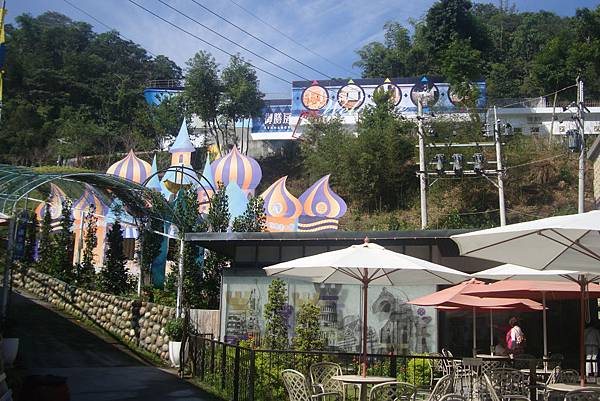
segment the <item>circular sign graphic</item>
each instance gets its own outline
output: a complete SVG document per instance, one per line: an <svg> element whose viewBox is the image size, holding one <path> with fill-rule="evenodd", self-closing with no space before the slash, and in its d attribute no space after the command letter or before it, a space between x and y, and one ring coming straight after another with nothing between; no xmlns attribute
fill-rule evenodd
<svg viewBox="0 0 600 401"><path fill-rule="evenodd" d="M448 90L448 98L453 105L457 106L464 101L469 99L469 96L462 96L456 93L452 87L451 86Z"/></svg>
<svg viewBox="0 0 600 401"><path fill-rule="evenodd" d="M305 107L310 110L317 110L321 109L326 106L329 97L326 89L321 86L317 85L313 85L305 89L302 95L302 102Z"/></svg>
<svg viewBox="0 0 600 401"><path fill-rule="evenodd" d="M376 91L381 90L392 93L392 95L389 102L393 104L393 106L397 106L400 102L402 98L402 94L401 90L397 85L390 83L385 83L381 85L379 85L376 89Z"/></svg>
<svg viewBox="0 0 600 401"><path fill-rule="evenodd" d="M365 94L362 88L357 85L353 84L349 84L341 88L338 92L337 96L339 105L347 110L351 110L357 108L361 106L365 98Z"/></svg>
<svg viewBox="0 0 600 401"><path fill-rule="evenodd" d="M411 100L416 107L419 98L419 96L422 100L423 107L430 107L436 104L439 99L439 91L436 85L429 81L424 77L416 84L413 87L410 94Z"/></svg>

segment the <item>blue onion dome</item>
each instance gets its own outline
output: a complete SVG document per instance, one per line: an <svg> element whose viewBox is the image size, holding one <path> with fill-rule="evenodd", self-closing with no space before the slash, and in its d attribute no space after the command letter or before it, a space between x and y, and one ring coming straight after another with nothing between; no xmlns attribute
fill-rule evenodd
<svg viewBox="0 0 600 401"><path fill-rule="evenodd" d="M228 154L214 161L211 165L212 171L214 175L214 183L222 182L226 187L229 183L234 182L244 191L252 191L256 189L262 177L262 171L257 161L250 157L241 154L235 145Z"/></svg>
<svg viewBox="0 0 600 401"><path fill-rule="evenodd" d="M131 149L129 154L123 159L115 163L108 168L107 173L135 182L139 184L143 183L150 174L151 169L151 165L145 161L137 157Z"/></svg>

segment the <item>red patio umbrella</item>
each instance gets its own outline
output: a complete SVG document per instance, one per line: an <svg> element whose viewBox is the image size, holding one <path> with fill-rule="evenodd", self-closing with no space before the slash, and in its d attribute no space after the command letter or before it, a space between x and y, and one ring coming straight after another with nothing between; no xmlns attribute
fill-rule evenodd
<svg viewBox="0 0 600 401"><path fill-rule="evenodd" d="M471 309L473 313L473 347L474 355L476 352L476 339L475 335L476 329L475 325L476 319L475 311L482 310L491 311L495 309L501 310L506 309L537 310L542 310L542 305L536 302L526 299L480 297L465 295L466 291L475 291L480 287L486 286L483 282L472 279L454 286L410 301L410 304L425 306L433 306L445 308L460 309Z"/></svg>

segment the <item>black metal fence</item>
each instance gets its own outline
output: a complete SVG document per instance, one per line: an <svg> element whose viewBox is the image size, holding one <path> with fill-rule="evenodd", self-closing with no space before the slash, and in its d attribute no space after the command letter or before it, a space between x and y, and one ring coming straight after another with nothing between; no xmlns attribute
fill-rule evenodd
<svg viewBox="0 0 600 401"><path fill-rule="evenodd" d="M226 400L237 401L279 401L287 399L280 373L286 369L294 369L308 376L310 365L317 362L334 362L340 365L344 374L358 374L360 370L360 354L332 352L284 350L266 350L247 348L222 342L199 336L190 336L188 344L188 358L186 364L195 378ZM432 367L441 365L442 356L420 355L399 355L391 354L369 354L368 375L394 377L419 387L430 388L434 373ZM351 387L347 400L357 400L359 396L357 387Z"/></svg>

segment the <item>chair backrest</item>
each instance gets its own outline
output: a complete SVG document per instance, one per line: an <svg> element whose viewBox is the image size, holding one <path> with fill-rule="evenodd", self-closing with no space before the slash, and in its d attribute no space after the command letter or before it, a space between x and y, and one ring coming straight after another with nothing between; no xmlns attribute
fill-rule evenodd
<svg viewBox="0 0 600 401"><path fill-rule="evenodd" d="M451 394L447 394L443 396L440 400L441 401L467 401L468 399L464 396L460 394L452 393Z"/></svg>
<svg viewBox="0 0 600 401"><path fill-rule="evenodd" d="M556 383L559 377L561 370L560 366L555 366L552 371L547 380L546 381L546 385Z"/></svg>
<svg viewBox="0 0 600 401"><path fill-rule="evenodd" d="M411 384L397 381L395 382L389 382L373 386L371 390L369 400L372 401L413 401L416 393L416 388Z"/></svg>
<svg viewBox="0 0 600 401"><path fill-rule="evenodd" d="M483 384L486 392L489 396L490 401L501 401L499 396L494 388L490 379L486 374L483 374Z"/></svg>
<svg viewBox="0 0 600 401"><path fill-rule="evenodd" d="M558 383L576 384L579 383L580 377L579 372L576 370L572 369L568 369L566 370L561 370L558 374L556 381Z"/></svg>
<svg viewBox="0 0 600 401"><path fill-rule="evenodd" d="M499 368L491 371L491 372L488 376L498 395L502 397L509 395L522 395L527 396L529 391L528 384L527 375L518 370L509 368Z"/></svg>
<svg viewBox="0 0 600 401"><path fill-rule="evenodd" d="M311 392L306 379L304 375L296 370L291 369L287 369L281 372L285 387L289 397L289 401L311 401Z"/></svg>
<svg viewBox="0 0 600 401"><path fill-rule="evenodd" d="M338 392L343 393L343 384L338 380L333 380L332 377L338 375L342 375L342 369L340 365L332 362L320 362L310 365L309 370L310 379L313 386L320 385L324 392Z"/></svg>
<svg viewBox="0 0 600 401"><path fill-rule="evenodd" d="M442 366L442 370L444 375L451 374L454 370L453 356L451 352L447 349L443 348L441 353L443 358L441 361Z"/></svg>
<svg viewBox="0 0 600 401"><path fill-rule="evenodd" d="M514 358L514 367L517 369L528 369L530 366L530 361L533 360L537 359L536 357L530 354L519 354L521 355L516 355Z"/></svg>
<svg viewBox="0 0 600 401"><path fill-rule="evenodd" d="M439 401L445 395L449 394L452 390L453 380L453 375L449 374L442 377L436 384L431 393L427 399L427 401Z"/></svg>
<svg viewBox="0 0 600 401"><path fill-rule="evenodd" d="M596 401L600 400L600 389L582 389L580 390L576 390L566 393L565 398L564 396L564 401Z"/></svg>

